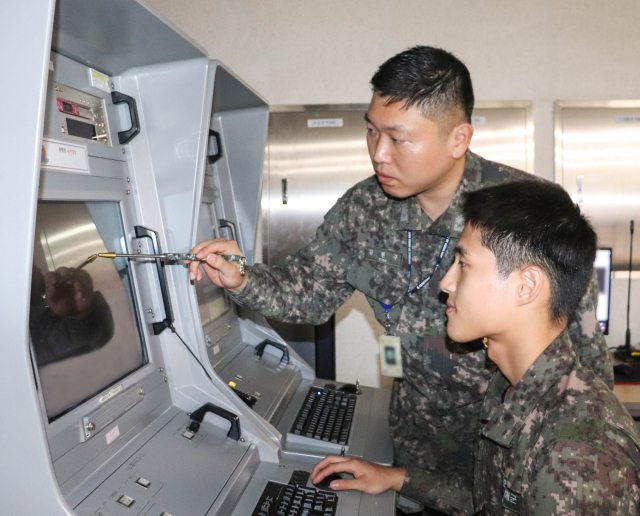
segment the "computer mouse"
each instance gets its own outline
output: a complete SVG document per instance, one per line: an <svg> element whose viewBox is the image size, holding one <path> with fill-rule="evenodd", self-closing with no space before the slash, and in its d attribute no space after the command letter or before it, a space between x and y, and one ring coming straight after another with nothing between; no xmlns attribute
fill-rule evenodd
<svg viewBox="0 0 640 516"><path fill-rule="evenodd" d="M342 474L337 473L332 473L320 481L320 482L312 484L316 487L327 489L331 489L330 484L335 480L341 480L345 478Z"/></svg>
<svg viewBox="0 0 640 516"><path fill-rule="evenodd" d="M342 386L338 389L342 392L350 394L358 394L359 392L359 387L354 384L347 383Z"/></svg>
<svg viewBox="0 0 640 516"><path fill-rule="evenodd" d="M613 366L614 372L624 375L628 376L632 374L632 366L628 364L624 363L615 363Z"/></svg>

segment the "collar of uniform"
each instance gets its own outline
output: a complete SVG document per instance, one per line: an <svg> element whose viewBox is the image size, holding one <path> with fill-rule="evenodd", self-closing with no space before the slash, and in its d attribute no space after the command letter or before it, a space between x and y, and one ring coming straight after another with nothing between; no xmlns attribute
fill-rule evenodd
<svg viewBox="0 0 640 516"><path fill-rule="evenodd" d="M577 358L572 346L568 331L565 329L544 351L535 361L515 387L507 400L503 404L502 397L510 384L501 372L497 374L491 380L480 416L481 423L484 423L481 431L482 435L502 446L507 448L511 447L515 436L519 434L527 418L534 409L540 409L540 402L549 403L552 399L543 399L551 387L556 384L566 371L572 368Z"/></svg>
<svg viewBox="0 0 640 516"><path fill-rule="evenodd" d="M435 235L459 237L463 224L457 224L457 218L461 217L460 205L462 201L462 196L464 192L476 190L482 187L482 167L479 157L470 151L467 151L465 157L465 166L462 177L459 183L451 203L447 209L434 221L423 211L416 197L412 197L397 201L395 208L395 218L398 222L398 230L425 231Z"/></svg>

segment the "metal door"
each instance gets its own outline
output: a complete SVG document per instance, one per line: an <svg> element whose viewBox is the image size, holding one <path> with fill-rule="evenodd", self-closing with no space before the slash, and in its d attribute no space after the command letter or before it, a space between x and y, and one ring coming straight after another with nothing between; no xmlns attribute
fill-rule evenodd
<svg viewBox="0 0 640 516"><path fill-rule="evenodd" d="M556 134L556 179L572 196L592 222L598 234L600 246L613 248L612 265L613 270L629 270L630 219L640 223L640 123L640 101L610 101L574 102L556 102L555 130ZM640 269L640 253L635 253L632 269ZM640 236L635 232L634 245L637 250L640 242Z"/></svg>

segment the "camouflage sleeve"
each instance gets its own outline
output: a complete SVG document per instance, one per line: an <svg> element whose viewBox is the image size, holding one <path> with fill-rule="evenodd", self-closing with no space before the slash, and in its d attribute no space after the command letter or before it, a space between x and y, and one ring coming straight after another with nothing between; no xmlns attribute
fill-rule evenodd
<svg viewBox="0 0 640 516"><path fill-rule="evenodd" d="M453 515L473 514L472 478L451 472L436 471L420 468L408 467L400 494L425 506Z"/></svg>
<svg viewBox="0 0 640 516"><path fill-rule="evenodd" d="M267 266L261 263L247 268L248 280L244 289L237 294L230 293L231 297L239 304L247 306L268 317L285 322L301 324L322 324L345 302L349 299L355 289L344 280L349 252L345 252L347 237L347 211L348 193L326 214L323 224L317 230L315 240L286 259L282 266Z"/></svg>
<svg viewBox="0 0 640 516"><path fill-rule="evenodd" d="M594 271L590 282L577 310L575 318L568 328L574 348L584 365L588 365L609 388L613 389L614 384L613 363L605 340L596 318L596 311L598 288L597 278Z"/></svg>
<svg viewBox="0 0 640 516"><path fill-rule="evenodd" d="M628 516L640 514L640 480L638 468L629 455L628 447L620 444L620 440L610 439L606 447L596 447L586 442L560 441L549 447L530 482L525 493L522 506L528 508L523 514L532 515L590 515Z"/></svg>

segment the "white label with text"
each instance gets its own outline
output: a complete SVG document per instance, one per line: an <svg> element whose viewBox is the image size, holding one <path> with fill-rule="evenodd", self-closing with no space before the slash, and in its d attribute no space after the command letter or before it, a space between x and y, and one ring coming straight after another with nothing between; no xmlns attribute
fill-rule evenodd
<svg viewBox="0 0 640 516"><path fill-rule="evenodd" d="M55 140L47 139L43 139L41 159L41 168L63 171L89 173L89 169L88 156L86 146L71 144Z"/></svg>

